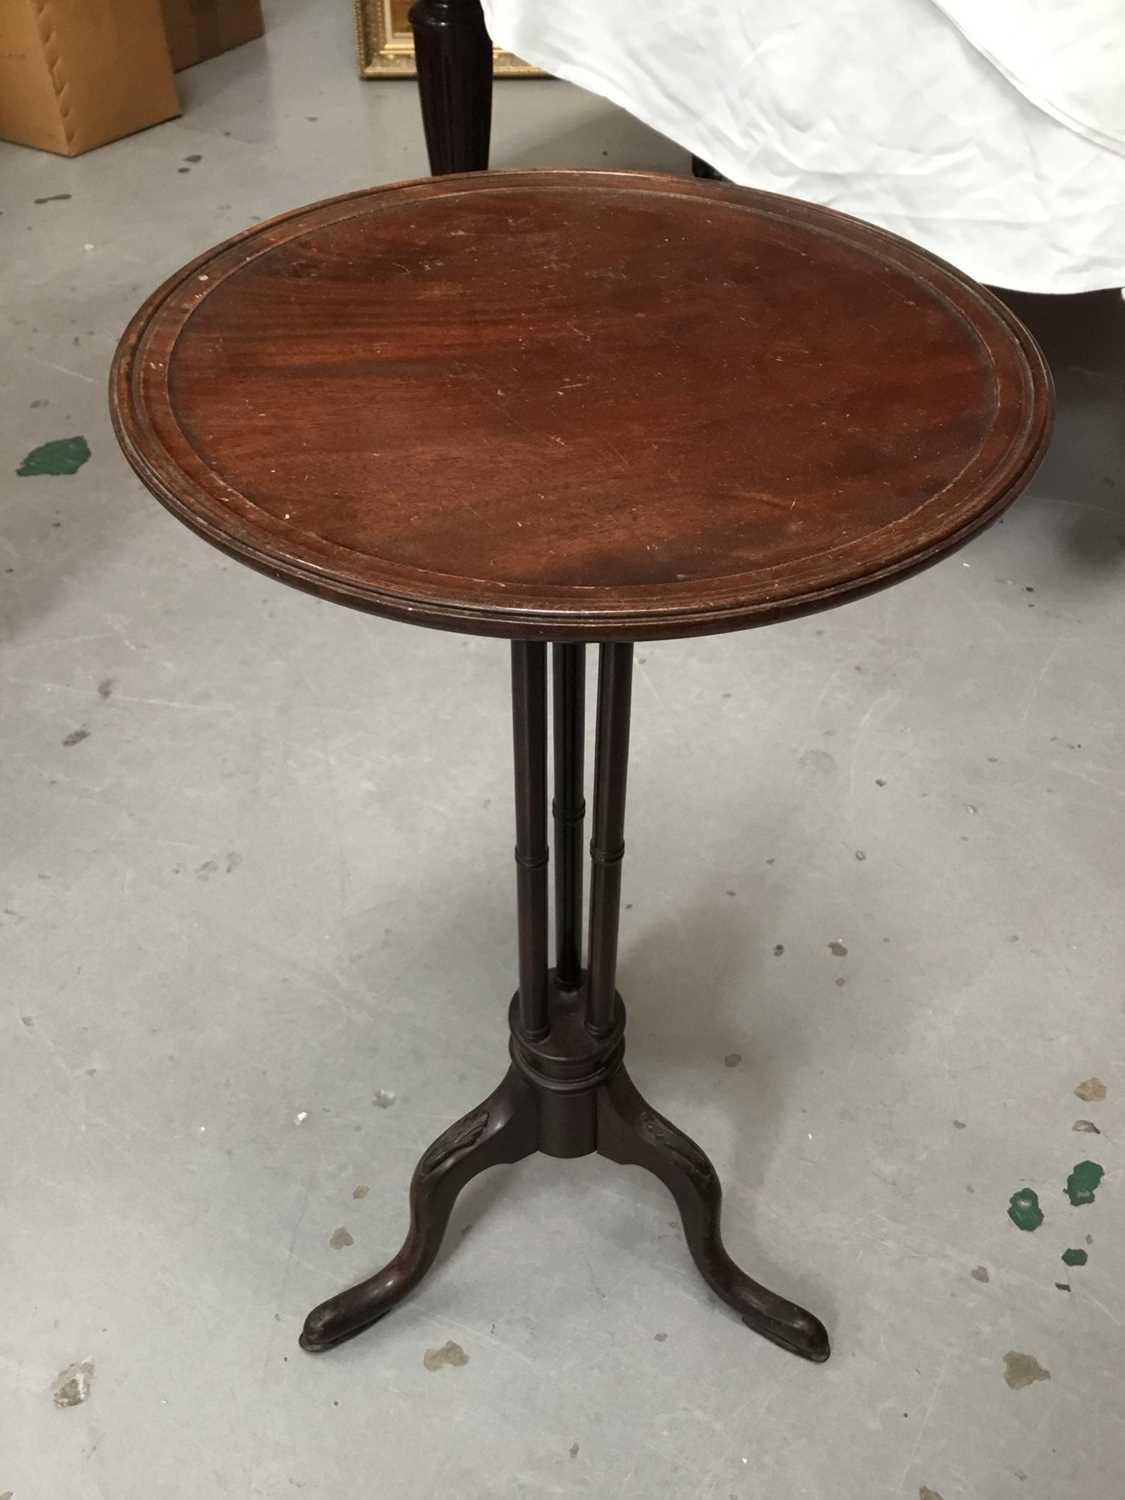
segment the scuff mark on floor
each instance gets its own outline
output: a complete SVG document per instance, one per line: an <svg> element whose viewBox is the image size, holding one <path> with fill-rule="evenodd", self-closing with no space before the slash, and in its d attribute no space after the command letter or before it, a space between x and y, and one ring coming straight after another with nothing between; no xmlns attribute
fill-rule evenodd
<svg viewBox="0 0 1125 1500"><path fill-rule="evenodd" d="M1036 1357L1017 1351L1008 1351L1004 1356L1006 1382L1011 1389L1016 1390L1024 1388L1037 1382L1051 1380L1051 1372L1040 1365Z"/></svg>
<svg viewBox="0 0 1125 1500"><path fill-rule="evenodd" d="M1082 1133L1102 1134L1099 1128L1094 1122L1084 1119L1080 1119L1075 1121L1072 1127L1072 1131Z"/></svg>
<svg viewBox="0 0 1125 1500"><path fill-rule="evenodd" d="M442 1348L426 1350L423 1357L423 1362L426 1369L431 1372L436 1371L446 1366L453 1367L460 1367L468 1364L468 1356L459 1344L449 1340Z"/></svg>
<svg viewBox="0 0 1125 1500"><path fill-rule="evenodd" d="M986 1267L979 1265L969 1272L973 1279L981 1283L988 1283L990 1280L990 1274Z"/></svg>
<svg viewBox="0 0 1125 1500"><path fill-rule="evenodd" d="M802 753L798 759L798 764L804 768L823 774L831 774L836 768L837 763L834 756L830 753L821 749L813 748Z"/></svg>
<svg viewBox="0 0 1125 1500"><path fill-rule="evenodd" d="M345 1226L339 1226L332 1234L329 1241L330 1247L337 1250L349 1247L354 1244L354 1238Z"/></svg>
<svg viewBox="0 0 1125 1500"><path fill-rule="evenodd" d="M61 1371L56 1378L53 1388L53 1399L56 1406L63 1409L79 1405L86 1401L90 1394L95 1368L92 1358L72 1364Z"/></svg>
<svg viewBox="0 0 1125 1500"><path fill-rule="evenodd" d="M382 1089L377 1089L373 1097L372 1102L376 1107L383 1109L390 1108L394 1103L397 1097L394 1091Z"/></svg>
<svg viewBox="0 0 1125 1500"><path fill-rule="evenodd" d="M361 1200L365 1198L369 1191L369 1187L364 1184L358 1184L353 1190L352 1197L356 1200Z"/></svg>
<svg viewBox="0 0 1125 1500"><path fill-rule="evenodd" d="M1107 1092L1106 1086L1098 1077L1092 1077L1077 1085L1074 1090L1074 1094L1084 1102L1099 1102L1105 1099Z"/></svg>

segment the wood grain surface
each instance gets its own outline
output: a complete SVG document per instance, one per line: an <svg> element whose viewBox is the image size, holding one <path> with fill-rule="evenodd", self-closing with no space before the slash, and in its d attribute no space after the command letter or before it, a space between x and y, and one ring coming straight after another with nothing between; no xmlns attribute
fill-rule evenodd
<svg viewBox="0 0 1125 1500"><path fill-rule="evenodd" d="M1048 441L1051 380L1035 343L999 300L923 250L854 219L784 198L722 184L654 175L558 171L471 174L384 187L313 205L257 226L192 262L150 297L125 332L114 363L110 398L120 444L143 482L175 514L217 546L273 576L336 601L423 625L524 639L643 640L731 630L834 604L939 558L998 515L1028 481Z"/></svg>

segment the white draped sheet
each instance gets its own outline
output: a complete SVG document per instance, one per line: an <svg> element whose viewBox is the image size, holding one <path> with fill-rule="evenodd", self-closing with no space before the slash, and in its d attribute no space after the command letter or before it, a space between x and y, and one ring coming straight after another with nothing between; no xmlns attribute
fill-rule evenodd
<svg viewBox="0 0 1125 1500"><path fill-rule="evenodd" d="M578 0L483 0L493 40L536 65L605 97L701 157L734 181L805 198L858 215L919 242L984 282L1022 290L1061 293L1125 286L1125 0L902 0Z"/></svg>

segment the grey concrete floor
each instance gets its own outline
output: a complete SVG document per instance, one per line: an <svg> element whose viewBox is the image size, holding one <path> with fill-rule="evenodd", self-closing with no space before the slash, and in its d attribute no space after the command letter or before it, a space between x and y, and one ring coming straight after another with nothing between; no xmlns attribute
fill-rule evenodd
<svg viewBox="0 0 1125 1500"><path fill-rule="evenodd" d="M105 411L105 368L128 313L167 272L229 231L305 200L426 170L412 87L355 80L347 8L276 0L266 40L182 75L184 118L72 162L0 146L8 357L3 374L3 803L0 1048L0 1491L20 1500L180 1497L571 1495L773 1500L1061 1500L1122 1494L1123 996L1125 517L1125 310L1117 297L1016 300L1049 346L1061 393L1057 441L1031 492L1000 525L924 576L831 614L750 634L639 650L621 980L631 1011L630 1063L645 1092L709 1148L726 1181L729 1247L759 1278L816 1309L833 1330L833 1360L815 1369L751 1336L696 1279L663 1187L607 1162L534 1160L476 1182L457 1208L446 1250L423 1290L367 1336L316 1360L295 1347L303 1312L393 1253L405 1228L406 1182L423 1145L499 1079L514 961L506 651L502 645L381 623L273 586L201 545L148 498L116 452ZM686 167L685 155L593 97L547 81L498 88L495 163ZM73 477L14 477L28 449L82 433L93 456ZM1070 1168L1088 1156L1106 1168L1094 1203L1074 1209L1062 1192ZM52 1398L58 1372L81 1360L94 1366L86 1401L62 1408ZM1037 1189L1046 1222L1022 1233L1006 1217L1010 1194ZM1030 1355L1051 1378L1011 1388L1005 1355ZM430 1372L422 1356L452 1339L469 1362ZM1074 1087L1097 1076L1105 1101L1080 1102Z"/></svg>

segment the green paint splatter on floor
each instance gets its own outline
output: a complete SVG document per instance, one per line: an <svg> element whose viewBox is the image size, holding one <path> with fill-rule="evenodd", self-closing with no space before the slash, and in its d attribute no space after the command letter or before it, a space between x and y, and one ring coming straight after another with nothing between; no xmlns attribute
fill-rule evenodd
<svg viewBox="0 0 1125 1500"><path fill-rule="evenodd" d="M1096 1190L1104 1175L1103 1166L1088 1160L1078 1163L1072 1170L1067 1180L1065 1191L1073 1207L1093 1203Z"/></svg>
<svg viewBox="0 0 1125 1500"><path fill-rule="evenodd" d="M17 470L17 474L22 477L73 475L91 458L91 451L84 436L77 436L49 441L32 450L25 458Z"/></svg>
<svg viewBox="0 0 1125 1500"><path fill-rule="evenodd" d="M1029 1188L1022 1188L1011 1196L1008 1209L1008 1216L1019 1229L1027 1231L1034 1231L1043 1223L1044 1215L1040 1207L1037 1193Z"/></svg>
<svg viewBox="0 0 1125 1500"><path fill-rule="evenodd" d="M1080 1248L1069 1248L1062 1253L1061 1260L1069 1267L1083 1266L1087 1264L1088 1258L1088 1253L1084 1250Z"/></svg>

